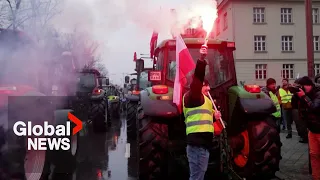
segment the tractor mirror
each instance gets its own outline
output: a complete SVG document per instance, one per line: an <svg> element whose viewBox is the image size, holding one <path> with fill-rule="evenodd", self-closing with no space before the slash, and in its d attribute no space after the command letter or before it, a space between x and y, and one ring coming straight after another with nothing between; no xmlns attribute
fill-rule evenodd
<svg viewBox="0 0 320 180"><path fill-rule="evenodd" d="M108 87L109 83L109 78L106 78L106 84Z"/></svg>
<svg viewBox="0 0 320 180"><path fill-rule="evenodd" d="M142 72L144 69L144 60L140 59L137 59L136 62L136 71L138 72Z"/></svg>
<svg viewBox="0 0 320 180"><path fill-rule="evenodd" d="M129 83L130 79L130 77L129 76L125 76L125 83Z"/></svg>

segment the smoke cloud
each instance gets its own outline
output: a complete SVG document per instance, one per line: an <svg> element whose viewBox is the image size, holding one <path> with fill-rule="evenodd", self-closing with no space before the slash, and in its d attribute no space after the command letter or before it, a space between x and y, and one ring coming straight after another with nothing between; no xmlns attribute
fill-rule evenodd
<svg viewBox="0 0 320 180"><path fill-rule="evenodd" d="M97 53L101 54L103 62L109 71L111 81L120 83L123 77L123 73L130 73L134 70L133 55L134 52L141 53L149 53L149 41L153 30L159 31L159 40L167 38L171 38L171 32L180 32L192 17L206 16L211 18L213 24L217 14L216 6L216 2L211 0L134 0L120 0L116 1L106 0L65 0L60 6L62 13L53 20L52 25L61 31L70 32L77 28L77 30L87 32L88 36L99 44L99 49ZM171 9L175 9L175 13L171 13Z"/></svg>

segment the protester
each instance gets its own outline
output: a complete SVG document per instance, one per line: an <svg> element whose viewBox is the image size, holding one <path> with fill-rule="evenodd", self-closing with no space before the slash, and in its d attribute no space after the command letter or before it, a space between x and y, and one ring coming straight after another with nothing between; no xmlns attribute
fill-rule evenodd
<svg viewBox="0 0 320 180"><path fill-rule="evenodd" d="M292 125L293 121L292 116L292 104L291 106L292 93L289 91L288 86L289 88L289 83L288 79L283 79L282 82L282 86L279 90L279 98L281 103L282 109L281 109L283 117L283 129L284 131L287 126L288 133L286 137L287 138L292 138Z"/></svg>
<svg viewBox="0 0 320 180"><path fill-rule="evenodd" d="M278 93L276 87L276 80L272 78L268 78L266 82L266 88L264 90L265 93L271 98L275 105L277 109L277 111L272 114L277 126L278 131L280 132L280 128L281 112L280 106L279 99L277 95Z"/></svg>
<svg viewBox="0 0 320 180"><path fill-rule="evenodd" d="M208 167L209 157L209 150L212 146L213 135L214 133L213 118L218 120L221 116L220 112L215 112L213 116L213 104L207 96L209 92L210 88L208 81L204 80L205 73L205 69L207 64L205 60L198 60L190 87L190 91L184 94L183 99L183 110L185 118L187 139L187 157L189 162L190 176L189 180L203 180Z"/></svg>
<svg viewBox="0 0 320 180"><path fill-rule="evenodd" d="M300 100L302 104L303 102L306 107L306 120L307 126L309 130L308 136L309 140L309 149L312 171L312 178L315 180L319 180L320 178L320 90L315 87L315 85L309 77L305 76L306 77L302 77L299 81L299 84L302 86L297 94L297 95L300 99Z"/></svg>
<svg viewBox="0 0 320 180"><path fill-rule="evenodd" d="M306 118L304 115L306 111L306 107L302 105L301 104L297 95L298 94L294 94L292 98L292 103L291 101L292 106L292 110L293 120L295 123L298 134L300 137L299 143L308 143L308 131L306 125ZM293 85L295 87L301 86L299 85L299 81L301 78L296 80L295 81Z"/></svg>

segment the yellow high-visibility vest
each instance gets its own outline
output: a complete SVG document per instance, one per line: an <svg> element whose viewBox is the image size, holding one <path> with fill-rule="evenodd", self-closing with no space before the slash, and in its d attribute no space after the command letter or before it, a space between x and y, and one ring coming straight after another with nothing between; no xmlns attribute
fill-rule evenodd
<svg viewBox="0 0 320 180"><path fill-rule="evenodd" d="M291 102L292 96L293 96L289 90L288 92L286 91L282 88L279 89L279 94L281 98L281 103L283 104Z"/></svg>
<svg viewBox="0 0 320 180"><path fill-rule="evenodd" d="M281 117L281 110L278 98L275 94L272 93L274 92L269 91L270 98L271 98L274 103L276 107L277 111L272 114L273 116L279 118L277 117Z"/></svg>
<svg viewBox="0 0 320 180"><path fill-rule="evenodd" d="M214 132L213 121L213 107L212 103L209 98L204 95L204 100L205 100L204 104L198 107L190 108L186 108L184 103L184 99L185 95L183 97L183 110L185 118L186 129L186 133L187 135L191 133L209 132L213 133Z"/></svg>

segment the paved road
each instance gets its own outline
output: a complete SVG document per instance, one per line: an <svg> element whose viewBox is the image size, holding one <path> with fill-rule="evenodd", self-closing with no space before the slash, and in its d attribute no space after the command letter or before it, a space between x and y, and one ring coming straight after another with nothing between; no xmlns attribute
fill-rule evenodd
<svg viewBox="0 0 320 180"><path fill-rule="evenodd" d="M295 132L292 139L285 139L286 133L282 131L281 136L281 140L283 144L282 149L282 156L283 158L280 163L280 171L276 174L279 178L289 180L308 180L312 178L309 174L309 169L308 148L308 144L302 144L297 141L299 141L299 137L298 137Z"/></svg>
<svg viewBox="0 0 320 180"><path fill-rule="evenodd" d="M119 119L112 119L112 125L107 133L93 133L91 125L87 125L81 133L81 140L79 146L79 150L77 156L77 163L75 172L71 175L67 175L68 177L59 178L59 180L127 180L135 180L136 178L132 177L132 171L137 171L133 168L136 166L135 162L128 162L130 154L130 148L128 145L126 133L126 121L124 117ZM128 163L131 166L128 169Z"/></svg>
<svg viewBox="0 0 320 180"><path fill-rule="evenodd" d="M90 125L86 127L86 131L82 134L80 146L80 150L78 156L76 173L71 176L68 180L125 180L131 180L138 179L134 177L136 172L136 162L133 156L135 155L134 148L134 142L127 142L126 131L126 122L125 118L112 120L112 126L107 133L96 134L92 132ZM285 139L286 133L282 131L281 136L281 140L283 144L282 149L282 158L280 165L280 171L276 174L280 179L291 180L307 180L312 178L309 174L308 145L306 144L302 144L298 142L298 137L295 132L292 139ZM131 147L128 147L128 143L130 143ZM129 153L131 149L131 154Z"/></svg>

